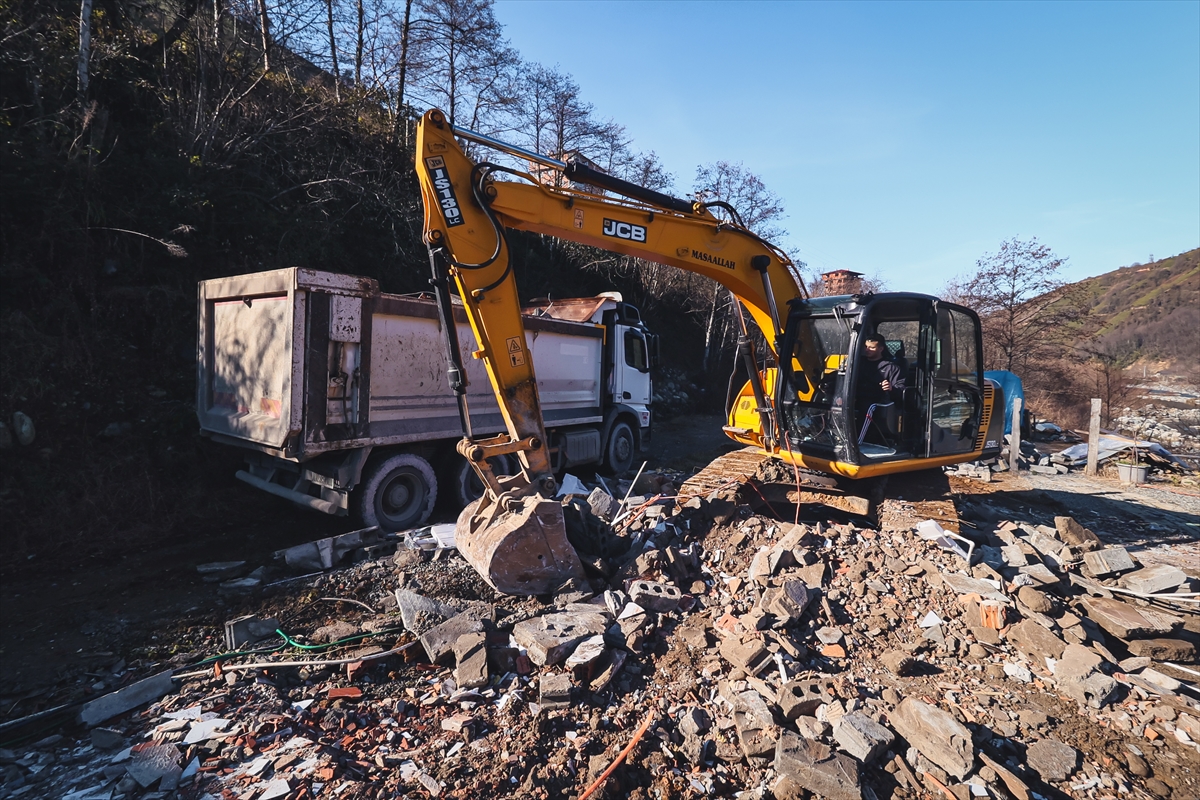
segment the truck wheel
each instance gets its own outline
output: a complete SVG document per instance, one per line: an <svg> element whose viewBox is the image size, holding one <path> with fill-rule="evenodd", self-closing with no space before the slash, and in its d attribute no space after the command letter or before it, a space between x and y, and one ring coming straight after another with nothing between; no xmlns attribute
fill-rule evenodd
<svg viewBox="0 0 1200 800"><path fill-rule="evenodd" d="M356 493L354 510L365 526L377 525L385 532L399 532L422 524L431 516L437 492L437 482L433 469L425 459L413 454L395 454L369 467Z"/></svg>
<svg viewBox="0 0 1200 800"><path fill-rule="evenodd" d="M613 475L618 475L627 471L631 468L634 461L636 448L634 436L631 429L627 423L619 421L612 426L605 454L604 467L605 471Z"/></svg>
<svg viewBox="0 0 1200 800"><path fill-rule="evenodd" d="M471 465L465 458L456 457L450 477L453 496L459 508L464 507L483 495L484 487L482 482ZM503 455L491 458L493 470L497 476L511 475L517 472L509 456Z"/></svg>

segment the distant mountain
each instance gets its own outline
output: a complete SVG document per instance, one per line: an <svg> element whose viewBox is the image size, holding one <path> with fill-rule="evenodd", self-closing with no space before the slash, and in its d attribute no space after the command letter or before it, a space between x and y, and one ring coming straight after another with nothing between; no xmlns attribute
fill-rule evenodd
<svg viewBox="0 0 1200 800"><path fill-rule="evenodd" d="M1137 358L1156 359L1169 362L1173 370L1189 373L1200 371L1200 248L1147 264L1136 264L1078 282L1075 286L1081 293L1089 313L1092 343L1102 345L1106 351L1123 354L1131 361Z"/></svg>

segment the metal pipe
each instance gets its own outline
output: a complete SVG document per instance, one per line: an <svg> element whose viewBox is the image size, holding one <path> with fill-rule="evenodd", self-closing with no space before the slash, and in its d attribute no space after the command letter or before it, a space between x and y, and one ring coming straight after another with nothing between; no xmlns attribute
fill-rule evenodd
<svg viewBox="0 0 1200 800"><path fill-rule="evenodd" d="M459 126L452 126L453 133L462 138L505 152L516 155L540 164L561 170L565 170L567 166L566 162L544 156L535 152Z"/></svg>
<svg viewBox="0 0 1200 800"><path fill-rule="evenodd" d="M296 491L262 479L243 470L239 470L235 475L236 478L254 487L291 501L331 515L337 515L342 510L337 504Z"/></svg>

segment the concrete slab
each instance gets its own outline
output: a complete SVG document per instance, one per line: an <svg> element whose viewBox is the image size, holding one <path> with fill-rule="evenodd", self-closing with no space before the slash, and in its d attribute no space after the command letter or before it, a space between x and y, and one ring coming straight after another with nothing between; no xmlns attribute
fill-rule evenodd
<svg viewBox="0 0 1200 800"><path fill-rule="evenodd" d="M608 625L607 617L601 613L574 612L548 614L518 623L513 628L513 638L521 646L526 648L530 660L540 667L560 663L566 659L580 641L591 636L604 633Z"/></svg>
<svg viewBox="0 0 1200 800"><path fill-rule="evenodd" d="M961 780L973 771L974 751L970 731L948 713L920 700L908 698L903 700L890 716L890 722L905 739L924 756L948 773Z"/></svg>
<svg viewBox="0 0 1200 800"><path fill-rule="evenodd" d="M115 692L103 696L84 704L79 713L79 721L90 727L94 726L111 718L157 700L176 689L171 670L167 670L129 685Z"/></svg>
<svg viewBox="0 0 1200 800"><path fill-rule="evenodd" d="M853 758L836 752L820 742L803 738L789 731L784 731L778 741L774 765L776 772L811 792L827 800L861 800L863 796L857 763Z"/></svg>
<svg viewBox="0 0 1200 800"><path fill-rule="evenodd" d="M1173 615L1146 608L1140 608L1113 598L1104 598L1086 597L1082 601L1090 619L1106 631L1122 639L1163 637L1175 631L1183 625L1183 620Z"/></svg>

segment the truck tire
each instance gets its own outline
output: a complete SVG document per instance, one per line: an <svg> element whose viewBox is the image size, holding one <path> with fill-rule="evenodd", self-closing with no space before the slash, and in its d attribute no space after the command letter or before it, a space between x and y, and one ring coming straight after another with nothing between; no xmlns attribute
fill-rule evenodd
<svg viewBox="0 0 1200 800"><path fill-rule="evenodd" d="M613 424L605 452L603 467L605 472L612 475L618 475L627 471L632 467L636 453L636 444L632 430L626 422L618 421Z"/></svg>
<svg viewBox="0 0 1200 800"><path fill-rule="evenodd" d="M425 459L417 455L405 453L390 456L369 466L355 494L354 507L356 514L365 526L379 526L381 530L388 532L403 531L423 524L431 515L437 495L437 482L433 469Z"/></svg>
<svg viewBox="0 0 1200 800"><path fill-rule="evenodd" d="M483 484L473 468L467 460L460 456L454 460L450 477L450 490L459 509L463 508L470 503L482 496L484 489ZM508 455L501 455L490 459L493 465L493 470L497 476L515 474L516 470L513 463Z"/></svg>

